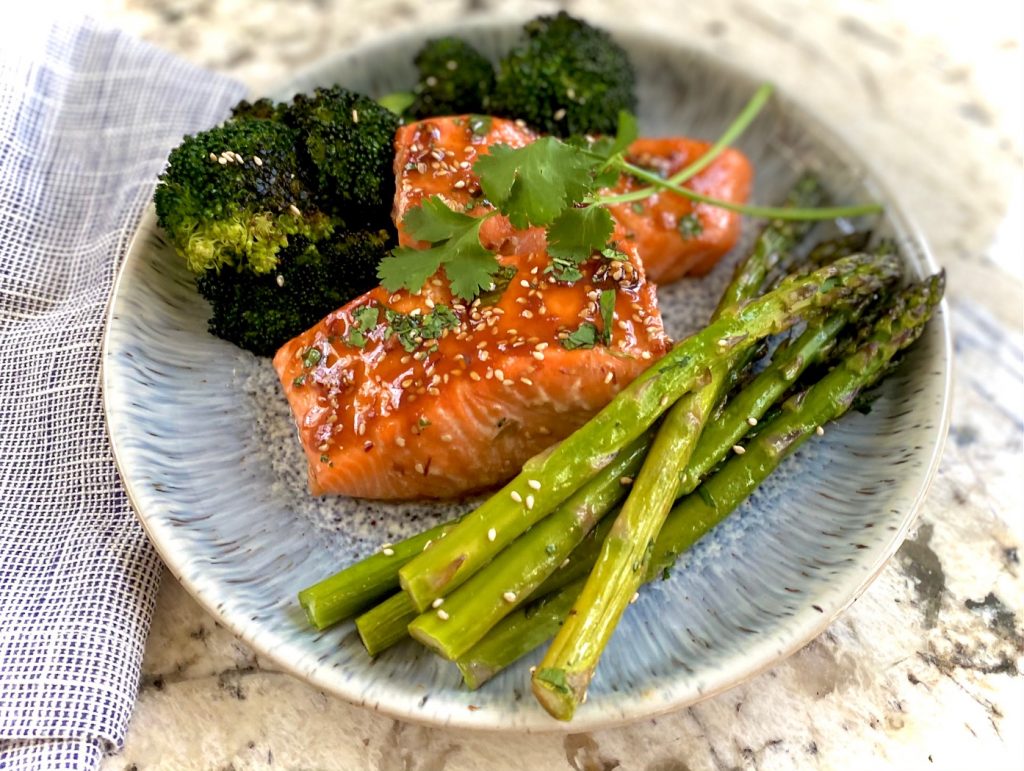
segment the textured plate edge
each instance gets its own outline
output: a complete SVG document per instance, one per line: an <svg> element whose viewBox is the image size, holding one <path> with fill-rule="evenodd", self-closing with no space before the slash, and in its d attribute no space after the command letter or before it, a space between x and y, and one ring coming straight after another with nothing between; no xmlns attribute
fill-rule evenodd
<svg viewBox="0 0 1024 771"><path fill-rule="evenodd" d="M567 734L612 728L682 709L734 688L787 659L814 640L867 590L902 544L919 515L940 466L951 421L953 365L951 320L947 299L940 304L942 362L944 369L941 412L936 437L921 485L900 526L848 598L820 615L819 621L802 630L787 647L753 663L728 681L718 684L695 697L670 700L641 712L637 703L633 712L614 717L588 716L586 710L570 724L552 720L538 710L538 720L509 727L493 721L485 711L473 712L442 722L416 712L412 703L406 707L368 703L317 672L304 672L282 655L291 652L291 644L286 643L273 649L263 646L256 635L220 612L205 590L183 575L155 535L156 529L143 514L130 480L123 467L123 454L111 429L111 416L108 362L115 301L129 266L129 259L147 235L156 231L155 211L151 202L146 208L126 251L106 305L99 374L106 431L116 466L131 507L166 568L207 612L262 656L278 665L283 671L354 704L399 720L436 727L490 731ZM893 190L878 173L874 163L857 152L840 129L829 124L801 100L785 92L776 95L790 104L821 142L842 157L856 162L888 203L887 214L898 221L918 245L925 267L933 273L939 269L927 239ZM388 36L383 35L307 66L269 93L277 95L288 92L291 84L313 77L331 62L349 56L366 56L381 48L389 48L404 41L470 28L489 28L520 22L528 16L498 14L456 25L436 25ZM613 30L613 35L636 44L653 39L662 45L687 51L711 62L734 77L753 83L760 82L756 75L706 51L690 47L667 35L627 25Z"/></svg>

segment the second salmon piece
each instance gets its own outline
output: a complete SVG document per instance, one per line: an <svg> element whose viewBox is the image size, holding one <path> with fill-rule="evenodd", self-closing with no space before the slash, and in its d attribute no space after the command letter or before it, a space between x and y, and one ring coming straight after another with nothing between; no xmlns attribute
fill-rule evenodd
<svg viewBox="0 0 1024 771"><path fill-rule="evenodd" d="M417 292L374 290L343 307L281 348L274 360L308 458L310 491L383 499L455 496L492 487L513 476L527 459L579 427L668 349L653 286L622 226L613 234L626 260L593 259L581 265L582 277L571 284L554 277L542 229L514 231L503 217L495 216L487 221L481 239L499 253L501 272L493 290L469 303L453 298L442 270ZM402 127L396 138L396 223L426 196L437 194L459 211L487 211L471 163L494 144L527 144L534 135L506 120L461 118L434 119Z"/></svg>

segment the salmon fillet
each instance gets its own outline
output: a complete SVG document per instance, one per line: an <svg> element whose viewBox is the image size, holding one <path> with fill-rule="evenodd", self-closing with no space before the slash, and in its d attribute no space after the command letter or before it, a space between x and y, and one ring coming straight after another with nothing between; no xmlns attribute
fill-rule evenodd
<svg viewBox="0 0 1024 771"><path fill-rule="evenodd" d="M659 284L672 282L686 275L704 275L735 245L741 230L741 215L702 203L695 203L673 192L659 192L641 202L623 204L611 207L613 215L635 242L648 279ZM705 169L685 184L694 191L729 202L742 203L748 199L754 171L745 156L737 150L727 149ZM671 176L704 154L710 147L709 143L683 138L639 139L630 145L627 156L631 163L656 171L663 177ZM624 175L612 193L631 192L647 184Z"/></svg>
<svg viewBox="0 0 1024 771"><path fill-rule="evenodd" d="M503 217L493 216L483 226L480 239L500 254L501 280L494 290L468 304L452 296L442 270L416 292L387 292L381 286L354 300L283 346L273 358L308 458L310 491L379 499L442 498L489 488L513 476L529 458L579 427L668 349L653 285L646 280L643 265L621 226L614 235L626 261L590 260L579 267L584 277L571 284L557 281L545 271L550 265L543 229L514 230ZM509 120L489 119L484 127L464 117L435 119L401 127L396 137L396 196L394 214L403 243L414 243L402 228L403 216L426 196L440 194L453 209L487 212L471 168L473 160L495 143L523 145L535 137ZM585 324L611 337L590 347L569 349ZM614 290L614 323L606 331L599 306L602 290Z"/></svg>

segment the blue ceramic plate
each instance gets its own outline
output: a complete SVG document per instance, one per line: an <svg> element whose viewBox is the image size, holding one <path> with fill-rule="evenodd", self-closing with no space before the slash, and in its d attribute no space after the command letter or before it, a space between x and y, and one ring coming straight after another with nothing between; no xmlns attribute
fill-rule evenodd
<svg viewBox="0 0 1024 771"><path fill-rule="evenodd" d="M456 668L408 642L371 661L350 623L320 634L306 627L295 592L375 549L465 508L470 504L385 504L343 498L313 499L306 492L305 463L271 365L206 333L207 309L179 259L163 243L151 212L145 217L126 260L112 300L104 358L104 388L110 435L126 487L143 525L173 574L211 613L264 656L318 687L395 717L424 723L502 730L589 730L676 709L727 688L790 655L813 638L867 586L902 541L938 463L948 421L950 362L949 333L944 309L898 371L886 381L870 415L853 414L801 449L737 512L686 555L668 581L654 584L627 613L601 663L588 700L569 726L550 719L529 696L528 673L540 650L475 693L463 689ZM757 167L756 202L777 202L800 171L811 168L824 176L838 201L882 200L888 211L877 232L898 240L912 276L937 270L919 234L859 156L788 98L776 98L738 144ZM717 137L755 90L757 79L667 40L625 33L618 36L633 58L641 84L640 119L645 134ZM415 78L410 59L427 32L354 50L317 66L280 90L278 97L334 82L376 95L409 87ZM668 330L677 339L704 323L728 277L735 254L704 280L684 280L658 292ZM517 35L515 25L495 23L464 28L461 33L491 56L507 49Z"/></svg>

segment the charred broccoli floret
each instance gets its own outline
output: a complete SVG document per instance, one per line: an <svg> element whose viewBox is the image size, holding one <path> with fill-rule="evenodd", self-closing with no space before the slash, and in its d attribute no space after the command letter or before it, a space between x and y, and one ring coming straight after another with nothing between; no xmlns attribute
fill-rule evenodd
<svg viewBox="0 0 1024 771"><path fill-rule="evenodd" d="M636 111L635 74L626 52L605 32L561 11L558 15L534 19L525 25L526 40L507 54L499 63L495 89L490 101L491 113L507 117L523 119L535 129L563 137L582 134L610 134L615 132L619 110Z"/></svg>
<svg viewBox="0 0 1024 771"><path fill-rule="evenodd" d="M491 63L471 45L456 37L445 37L427 42L414 59L419 75L418 82L414 90L415 98L407 114L415 120L436 116L486 112L488 99L494 87L495 79L494 69Z"/></svg>
<svg viewBox="0 0 1024 771"><path fill-rule="evenodd" d="M242 101L232 108L231 119L238 120L251 119L280 121L288 105L276 102L268 98L262 98L254 102Z"/></svg>
<svg viewBox="0 0 1024 771"><path fill-rule="evenodd" d="M197 278L197 288L210 304L213 311L209 324L211 333L260 355L271 355L285 342L357 296L377 285L376 266L382 255L393 246L391 234L386 230L358 230L345 232L315 243L298 237L281 252L277 268L267 275L231 268L207 271Z"/></svg>
<svg viewBox="0 0 1024 771"><path fill-rule="evenodd" d="M347 218L351 221L357 208L369 213L368 222L380 218L380 212L389 212L394 194L393 141L399 122L399 117L369 97L337 87L315 90L313 94L296 96L283 115L284 122L298 131L300 157L312 183L327 197L346 209Z"/></svg>
<svg viewBox="0 0 1024 771"><path fill-rule="evenodd" d="M293 129L278 123L263 120L231 122L186 138L171 154L154 196L158 220L193 272L198 273L230 266L264 276L276 268L279 251L298 235L314 241L331 234L337 220L318 206L315 193L305 182L296 153L296 135Z"/></svg>

